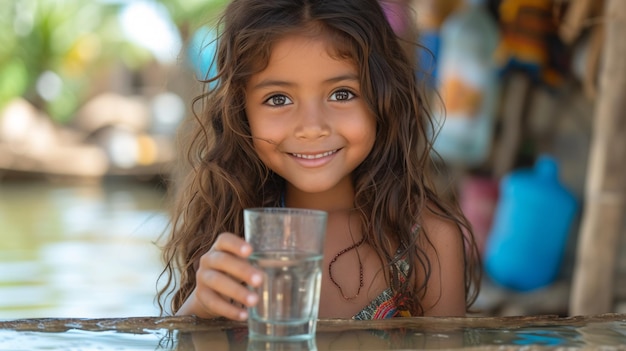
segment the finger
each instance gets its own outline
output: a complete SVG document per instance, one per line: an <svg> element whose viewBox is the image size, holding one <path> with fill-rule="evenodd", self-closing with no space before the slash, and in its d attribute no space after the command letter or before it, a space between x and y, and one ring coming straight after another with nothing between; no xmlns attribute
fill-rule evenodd
<svg viewBox="0 0 626 351"><path fill-rule="evenodd" d="M211 290L221 295L226 299L230 299L246 306L254 306L258 300L258 296L253 292L230 277L218 271L212 270L207 270L199 273L197 278L199 284L207 288L202 290Z"/></svg>
<svg viewBox="0 0 626 351"><path fill-rule="evenodd" d="M243 258L247 258L252 252L252 248L250 244L246 242L243 238L231 233L224 233L218 236L211 250L214 250L228 252Z"/></svg>
<svg viewBox="0 0 626 351"><path fill-rule="evenodd" d="M262 281L262 272L251 265L247 260L234 256L229 253L212 249L212 250L200 258L200 266L199 271L210 271L215 270L219 271L251 286L259 286Z"/></svg>
<svg viewBox="0 0 626 351"><path fill-rule="evenodd" d="M247 310L243 308L240 308L232 304L214 290L208 289L199 289L197 293L199 301L205 308L207 310L216 315L222 316L229 319L243 321L247 319L248 315Z"/></svg>

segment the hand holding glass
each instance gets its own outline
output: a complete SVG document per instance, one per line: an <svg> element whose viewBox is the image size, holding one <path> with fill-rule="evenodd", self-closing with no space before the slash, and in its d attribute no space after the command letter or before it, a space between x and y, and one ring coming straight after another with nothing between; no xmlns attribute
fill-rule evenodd
<svg viewBox="0 0 626 351"><path fill-rule="evenodd" d="M245 237L254 250L249 258L251 264L264 272L263 282L258 288L253 288L259 297L259 302L254 307L250 307L248 325L250 339L314 339L319 306L321 278L321 265L326 229L327 213L322 211L287 208L256 208L244 210Z"/></svg>

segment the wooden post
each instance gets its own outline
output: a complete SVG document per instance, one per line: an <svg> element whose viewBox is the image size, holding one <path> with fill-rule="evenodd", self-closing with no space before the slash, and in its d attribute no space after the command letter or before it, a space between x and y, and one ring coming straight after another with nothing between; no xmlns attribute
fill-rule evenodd
<svg viewBox="0 0 626 351"><path fill-rule="evenodd" d="M583 218L578 240L576 263L574 272L570 302L570 315L588 315L610 312L613 307L615 266L625 211L626 167L626 39L626 0L607 0L604 9L605 40L603 48L599 87L594 114L593 132L587 174L586 195Z"/></svg>
<svg viewBox="0 0 626 351"><path fill-rule="evenodd" d="M515 167L515 163L523 135L524 119L527 112L526 106L528 103L532 87L530 78L524 73L512 72L505 80L503 107L502 128L498 143L494 149L494 158L493 171L496 178L501 179Z"/></svg>

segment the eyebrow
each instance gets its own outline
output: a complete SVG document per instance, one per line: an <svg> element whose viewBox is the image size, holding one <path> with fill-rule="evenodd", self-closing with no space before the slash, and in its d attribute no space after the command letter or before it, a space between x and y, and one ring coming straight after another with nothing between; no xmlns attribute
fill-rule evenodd
<svg viewBox="0 0 626 351"><path fill-rule="evenodd" d="M287 81L278 80L272 79L266 79L261 81L252 87L252 89L259 89L272 86L289 87L295 85L294 83ZM322 83L327 84L337 83L343 81L352 81L359 82L360 80L358 76L354 74L346 74L327 79Z"/></svg>

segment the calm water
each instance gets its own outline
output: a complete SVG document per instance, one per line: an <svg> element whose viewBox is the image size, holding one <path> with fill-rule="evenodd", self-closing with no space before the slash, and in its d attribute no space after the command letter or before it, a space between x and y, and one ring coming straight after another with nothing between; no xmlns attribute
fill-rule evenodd
<svg viewBox="0 0 626 351"><path fill-rule="evenodd" d="M72 317L93 318L159 315L159 311L153 302L156 282L161 266L158 248L154 242L168 224L165 212L165 190L153 183L110 181L97 184L52 184L44 182L13 182L3 181L0 185L0 320L24 318L53 317Z"/></svg>
<svg viewBox="0 0 626 351"><path fill-rule="evenodd" d="M125 320L119 321L102 320L90 324L83 320L67 322L44 321L27 326L21 325L19 331L3 328L0 322L0 350L156 350L198 351L213 350L308 350L408 350L431 349L504 350L626 350L626 316L609 318L573 324L568 321L551 320L547 322L538 319L534 322L514 321L517 325L505 320L502 326L496 326L500 320L489 319L475 319L452 326L449 320L431 320L424 322L395 323L374 327L362 324L348 324L344 322L322 321L318 324L318 332L313 343L291 343L291 348L281 344L261 342L253 345L248 339L246 325L220 322L199 323L191 321L149 319L136 322Z"/></svg>

